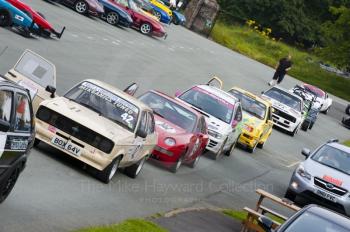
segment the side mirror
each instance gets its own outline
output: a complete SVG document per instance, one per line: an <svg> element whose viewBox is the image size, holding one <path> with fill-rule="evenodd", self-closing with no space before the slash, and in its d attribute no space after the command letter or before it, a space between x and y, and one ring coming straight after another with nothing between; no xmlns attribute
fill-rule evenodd
<svg viewBox="0 0 350 232"><path fill-rule="evenodd" d="M265 216L260 216L262 217L259 217L258 221L258 225L263 228L264 231L268 232L272 231L273 221L269 218Z"/></svg>
<svg viewBox="0 0 350 232"><path fill-rule="evenodd" d="M236 127L239 121L235 120L233 120L231 124L232 129L233 128L237 128Z"/></svg>
<svg viewBox="0 0 350 232"><path fill-rule="evenodd" d="M10 128L10 123L1 119L0 120L0 131L4 132L8 132Z"/></svg>
<svg viewBox="0 0 350 232"><path fill-rule="evenodd" d="M179 97L181 95L181 91L180 90L176 90L175 95L175 97Z"/></svg>
<svg viewBox="0 0 350 232"><path fill-rule="evenodd" d="M305 156L306 158L310 155L311 151L309 149L305 148L303 148L301 152L301 154Z"/></svg>
<svg viewBox="0 0 350 232"><path fill-rule="evenodd" d="M139 88L137 84L135 83L133 83L131 84L124 89L123 91L128 94L132 96L134 96L134 95L138 89Z"/></svg>
<svg viewBox="0 0 350 232"><path fill-rule="evenodd" d="M48 92L51 93L50 97L53 98L55 97L56 88L50 85L49 85L44 89Z"/></svg>
<svg viewBox="0 0 350 232"><path fill-rule="evenodd" d="M147 137L147 133L139 128L138 130L137 128L136 136L143 138L146 138Z"/></svg>

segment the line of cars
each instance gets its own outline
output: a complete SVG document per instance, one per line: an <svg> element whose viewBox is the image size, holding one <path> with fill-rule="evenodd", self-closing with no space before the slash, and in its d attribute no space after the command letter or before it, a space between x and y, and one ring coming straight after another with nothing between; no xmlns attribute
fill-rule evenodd
<svg viewBox="0 0 350 232"><path fill-rule="evenodd" d="M0 141L5 148L0 156L0 190L2 202L10 192L24 166L31 147L44 143L84 163L89 171L104 183L110 182L119 169L123 169L124 173L133 178L138 177L148 157L176 173L183 163L194 169L205 150L211 151L215 160L224 154L230 156L238 143L246 147L248 151L254 152L257 147L262 148L271 134L273 125L277 125L286 114L279 112L287 112L302 116L304 107L304 88L297 86L288 91L278 87L272 87L260 97L235 86L228 91L222 90L223 82L217 77L212 78L207 84L196 85L182 92L176 91L174 98L159 91L150 90L134 98L138 86L134 83L122 90L97 80L85 80L75 85L62 96L56 95L56 69L54 64L30 50L26 50L12 69L5 74L0 83L13 86L19 86L16 93L5 90L6 96L2 94L4 88L0 86L0 133L3 137ZM313 153L304 149L303 152L314 165L323 165L325 170L312 172L308 164L301 164L296 170L285 196L293 200L296 194L303 192L302 187L317 179L320 183L316 195L337 203L345 208L345 212L349 213L350 188L346 183L350 171L349 166L350 154L349 149L333 142L323 145L337 150L337 164L331 164L321 161L318 156L323 156L323 149L319 148ZM15 157L8 155L16 149L20 150L17 163L8 159ZM341 197L337 196L335 190L345 192ZM9 103L11 96L15 104Z"/></svg>
<svg viewBox="0 0 350 232"><path fill-rule="evenodd" d="M163 23L169 24L173 21L172 12L161 0L52 0L68 6L72 8L77 12L84 15L89 15L101 18L111 25L120 25L126 27L132 27L140 31L142 34L166 38L167 34L162 24ZM16 27L24 36L29 37L33 34L46 37L54 36L60 39L65 29L65 27L59 32L55 30L42 13L35 10L25 3L18 0L0 0L0 27ZM176 11L176 17L173 24L184 24L185 20L184 16Z"/></svg>

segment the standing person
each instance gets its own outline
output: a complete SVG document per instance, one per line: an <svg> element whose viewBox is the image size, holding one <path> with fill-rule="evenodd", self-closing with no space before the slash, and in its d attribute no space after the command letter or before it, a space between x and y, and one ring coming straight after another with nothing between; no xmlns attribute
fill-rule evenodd
<svg viewBox="0 0 350 232"><path fill-rule="evenodd" d="M283 58L279 60L279 62L276 66L276 70L274 74L273 78L268 84L271 86L273 86L277 84L275 83L279 84L281 83L287 71L291 69L292 65L291 59L292 57L289 53L288 56Z"/></svg>

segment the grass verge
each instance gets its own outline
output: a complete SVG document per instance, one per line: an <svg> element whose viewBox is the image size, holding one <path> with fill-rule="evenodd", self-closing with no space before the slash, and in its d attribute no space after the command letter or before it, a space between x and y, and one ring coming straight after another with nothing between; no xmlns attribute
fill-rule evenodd
<svg viewBox="0 0 350 232"><path fill-rule="evenodd" d="M130 219L122 222L118 224L116 224L105 226L94 227L86 228L74 231L75 232L137 232L141 231L154 232L166 232L168 231L164 229L152 222L141 219Z"/></svg>
<svg viewBox="0 0 350 232"><path fill-rule="evenodd" d="M243 221L247 216L247 212L243 211L239 211L230 209L226 209L221 212L230 217L231 217L236 220ZM266 214L266 216L275 221L282 224L285 221L275 216L268 214Z"/></svg>
<svg viewBox="0 0 350 232"><path fill-rule="evenodd" d="M272 67L274 67L280 58L285 57L289 52L292 54L293 68L287 73L290 75L301 81L309 83L318 87L334 95L347 100L350 101L350 79L346 79L324 70L319 67L319 58L306 52L297 49L284 43L270 39L260 34L245 26L228 26L218 21L213 28L211 36L213 40L231 49ZM267 80L273 77L267 77Z"/></svg>
<svg viewBox="0 0 350 232"><path fill-rule="evenodd" d="M343 144L349 147L350 147L350 140L348 140L343 143Z"/></svg>

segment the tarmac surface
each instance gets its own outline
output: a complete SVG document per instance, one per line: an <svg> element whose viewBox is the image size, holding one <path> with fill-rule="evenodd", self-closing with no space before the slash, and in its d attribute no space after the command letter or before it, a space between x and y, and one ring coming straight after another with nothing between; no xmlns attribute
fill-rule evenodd
<svg viewBox="0 0 350 232"><path fill-rule="evenodd" d="M130 217L144 217L155 213L196 204L205 200L218 207L240 209L246 205L253 205L256 200L255 188L261 188L283 197L293 170L304 157L299 153L304 146L314 149L330 138L349 139L350 135L349 130L340 125L340 119L348 103L340 99L333 97L335 104L328 115L321 114L313 129L307 132L300 131L294 138L278 130L274 130L266 145L252 154L237 148L231 157L223 157L216 161L204 156L195 169L183 166L176 175L152 163L147 163L137 179L130 179L121 173L117 174L109 185L103 184L84 171L80 163L45 145L33 149L26 169L22 174L11 195L0 207L0 231L13 232L22 231L33 232L66 231L91 225L114 223ZM13 66L23 51L28 48L40 54L54 63L57 69L57 92L61 95L79 81L90 78L99 79L122 89L133 81L140 85L139 94L149 89L156 89L172 95L178 90L184 90L195 84L204 83L213 75L219 76L224 82L224 90L236 85L257 94L268 88L267 83L273 75L273 69L204 38L182 27L172 25L165 27L169 35L166 40L147 37L132 29L113 27L101 20L82 16L62 5L39 0L23 0L45 15L58 31L64 26L68 27L61 40L38 38L28 39L16 34L13 30L0 28L0 51L8 47L0 57L0 73L4 74ZM289 88L300 82L287 76L281 86Z"/></svg>

